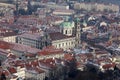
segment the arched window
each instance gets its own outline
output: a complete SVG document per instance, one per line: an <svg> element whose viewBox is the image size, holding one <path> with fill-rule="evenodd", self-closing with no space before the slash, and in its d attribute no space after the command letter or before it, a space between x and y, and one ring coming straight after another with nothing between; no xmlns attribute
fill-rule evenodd
<svg viewBox="0 0 120 80"><path fill-rule="evenodd" d="M64 46L64 43L62 43L62 46Z"/></svg>
<svg viewBox="0 0 120 80"><path fill-rule="evenodd" d="M67 30L66 29L65 34L67 34Z"/></svg>
<svg viewBox="0 0 120 80"><path fill-rule="evenodd" d="M61 44L59 44L59 47L61 47Z"/></svg>

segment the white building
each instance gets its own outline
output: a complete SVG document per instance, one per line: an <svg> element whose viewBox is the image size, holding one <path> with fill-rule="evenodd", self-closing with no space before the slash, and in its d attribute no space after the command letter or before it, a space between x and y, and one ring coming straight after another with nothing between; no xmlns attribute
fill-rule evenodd
<svg viewBox="0 0 120 80"><path fill-rule="evenodd" d="M18 78L26 79L33 80L33 79L36 80L44 80L45 78L45 72L39 68L33 69L32 71L32 66L30 71L29 69L22 67L24 68L18 67L17 68L17 73L14 73L14 75L18 76Z"/></svg>
<svg viewBox="0 0 120 80"><path fill-rule="evenodd" d="M71 36L73 35L73 28L75 27L74 23L75 24L74 22L63 22L62 24L61 22L60 28L60 32L64 34L64 35Z"/></svg>
<svg viewBox="0 0 120 80"><path fill-rule="evenodd" d="M68 36L59 32L56 32L48 34L50 35L51 43L52 45L59 49L60 48L65 49L63 50L67 50L75 47L75 37L71 36Z"/></svg>

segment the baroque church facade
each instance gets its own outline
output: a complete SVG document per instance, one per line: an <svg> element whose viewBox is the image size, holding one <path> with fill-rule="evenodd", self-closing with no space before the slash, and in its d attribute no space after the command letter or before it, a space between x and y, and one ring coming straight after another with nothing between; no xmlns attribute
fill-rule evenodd
<svg viewBox="0 0 120 80"><path fill-rule="evenodd" d="M60 32L54 32L49 34L51 40L51 44L57 48L61 48L65 50L71 49L74 48L78 48L81 42L81 38L80 40L81 36L81 25L80 27L81 23L80 25L80 20L81 19L77 18L72 22L64 22L61 24L60 25Z"/></svg>
<svg viewBox="0 0 120 80"><path fill-rule="evenodd" d="M51 32L49 33L45 32L41 31L43 32L33 33L25 33L17 36L17 43L26 45L40 49L42 49L44 47L51 45L59 49L60 48L64 50L70 50L68 49L78 48L81 42L81 28L80 19L78 18L77 17L74 21L70 22L64 22L60 24L59 29L61 31L57 32Z"/></svg>

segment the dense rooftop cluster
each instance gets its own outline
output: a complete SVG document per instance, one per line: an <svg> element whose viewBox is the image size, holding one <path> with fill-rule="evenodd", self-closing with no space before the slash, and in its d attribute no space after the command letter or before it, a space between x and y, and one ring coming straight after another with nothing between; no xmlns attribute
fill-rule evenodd
<svg viewBox="0 0 120 80"><path fill-rule="evenodd" d="M114 4L110 4L91 2L76 0L31 0L13 0L12 4L6 3L0 3L0 80L39 80L67 80L65 79L72 80L78 80L81 78L75 79L79 77L79 71L80 73L81 77L86 76L83 78L80 80L110 80L116 79L114 80L119 80L120 70L120 31L120 20L119 5ZM95 73L95 79L92 78L92 73ZM107 72L109 72L109 75L113 75L108 77ZM89 73L91 76L88 76ZM88 73L87 75L84 73Z"/></svg>

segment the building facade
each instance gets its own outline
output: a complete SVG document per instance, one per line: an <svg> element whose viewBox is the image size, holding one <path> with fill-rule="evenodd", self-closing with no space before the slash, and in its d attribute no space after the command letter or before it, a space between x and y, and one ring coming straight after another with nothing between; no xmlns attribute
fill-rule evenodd
<svg viewBox="0 0 120 80"><path fill-rule="evenodd" d="M49 45L49 41L47 40L49 40L49 36L45 33L43 32L39 32L41 33L25 33L21 35L17 36L17 40L19 41L16 41L20 44L27 45L35 48L42 49L44 47Z"/></svg>
<svg viewBox="0 0 120 80"><path fill-rule="evenodd" d="M74 20L76 21L68 22L64 22L60 24L59 28L59 32L52 32L48 33L46 32L30 33L25 33L17 36L17 40L19 41L16 41L20 44L26 45L36 48L41 49L46 46L50 45L54 46L59 49L60 48L64 49L65 50L71 49L75 47L78 47L79 43L80 45L81 30L80 24L80 20Z"/></svg>
<svg viewBox="0 0 120 80"><path fill-rule="evenodd" d="M93 10L99 11L103 11L107 10L108 11L119 12L119 6L118 5L110 4L106 4L108 5L104 4L92 3L75 3L74 5L74 9L80 9L78 10L83 9L88 11Z"/></svg>

